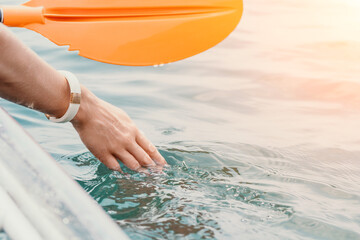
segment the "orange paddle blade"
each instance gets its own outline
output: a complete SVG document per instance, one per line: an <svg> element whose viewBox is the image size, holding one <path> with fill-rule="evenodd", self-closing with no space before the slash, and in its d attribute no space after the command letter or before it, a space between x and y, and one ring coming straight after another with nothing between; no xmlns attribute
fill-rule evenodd
<svg viewBox="0 0 360 240"><path fill-rule="evenodd" d="M211 48L229 35L237 25L240 20L243 9L242 0L32 0L20 6L3 6L3 23L9 26L24 27L37 32L59 45L70 45L69 50L78 50L80 55L98 61L122 65L141 66L168 63L189 57Z"/></svg>

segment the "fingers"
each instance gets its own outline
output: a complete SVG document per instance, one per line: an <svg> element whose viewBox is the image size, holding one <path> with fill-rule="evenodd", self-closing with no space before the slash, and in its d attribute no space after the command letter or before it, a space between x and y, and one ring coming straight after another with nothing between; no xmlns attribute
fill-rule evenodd
<svg viewBox="0 0 360 240"><path fill-rule="evenodd" d="M132 170L136 171L140 169L141 167L140 163L135 159L133 155L126 151L122 151L121 153L114 153L115 157L119 159L125 166Z"/></svg>
<svg viewBox="0 0 360 240"><path fill-rule="evenodd" d="M147 142L144 141L143 144L149 143L147 151L151 154L149 154L140 146L134 143L128 149L123 151L119 153L115 153L112 155L108 155L105 157L100 157L99 160L111 170L116 171L123 173L119 163L117 159L121 161L125 166L134 171L148 173L146 169L141 167L155 167L156 163L162 166L166 164L165 160L159 153L153 145L146 139ZM161 169L158 170L161 171Z"/></svg>
<svg viewBox="0 0 360 240"><path fill-rule="evenodd" d="M150 157L138 144L134 143L126 150L128 150L130 154L132 154L135 159L139 162L141 166L148 167L156 166L155 162L150 158Z"/></svg>
<svg viewBox="0 0 360 240"><path fill-rule="evenodd" d="M107 167L111 170L116 171L122 172L120 165L115 157L111 155L108 155L104 157L100 157L99 160Z"/></svg>
<svg viewBox="0 0 360 240"><path fill-rule="evenodd" d="M136 138L136 140L139 145L150 157L156 164L161 165L165 165L167 164L165 160L160 154L154 145L140 132L139 132Z"/></svg>

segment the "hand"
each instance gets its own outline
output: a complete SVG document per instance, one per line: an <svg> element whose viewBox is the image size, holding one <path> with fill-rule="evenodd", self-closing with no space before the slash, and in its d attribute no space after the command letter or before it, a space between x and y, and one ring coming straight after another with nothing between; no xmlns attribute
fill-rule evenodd
<svg viewBox="0 0 360 240"><path fill-rule="evenodd" d="M120 166L117 160L120 160L126 166L132 170L139 171L144 170L144 167L150 167L163 166L167 163L157 150L155 146L143 135L124 111L106 102L101 100L94 95L86 88L82 86L82 94L81 105L78 113L75 118L71 121L74 127L77 131L86 147L104 164L110 169L121 172Z"/></svg>

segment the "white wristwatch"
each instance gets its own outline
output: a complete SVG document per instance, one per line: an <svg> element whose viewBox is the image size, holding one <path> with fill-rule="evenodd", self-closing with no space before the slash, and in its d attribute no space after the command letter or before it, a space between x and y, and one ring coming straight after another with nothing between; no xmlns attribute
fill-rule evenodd
<svg viewBox="0 0 360 240"><path fill-rule="evenodd" d="M81 89L80 84L78 80L74 74L68 71L65 71L61 70L60 73L65 77L68 82L70 89L70 103L68 108L66 112L61 118L57 118L49 116L50 115L45 114L48 119L53 122L58 123L63 123L71 121L76 115L80 107L81 95Z"/></svg>

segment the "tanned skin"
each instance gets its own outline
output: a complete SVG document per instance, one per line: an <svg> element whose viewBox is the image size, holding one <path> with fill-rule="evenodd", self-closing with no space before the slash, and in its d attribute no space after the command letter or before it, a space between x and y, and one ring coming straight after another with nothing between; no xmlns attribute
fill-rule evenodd
<svg viewBox="0 0 360 240"><path fill-rule="evenodd" d="M71 122L85 145L97 158L111 170L121 171L118 160L124 163L124 165L133 170L140 171L144 171L148 167L161 167L166 165L166 161L160 154L154 145L143 135L124 111L96 97L92 92L82 85L81 88L82 93L80 109L75 117ZM4 25L0 24L0 97L22 105L56 117L61 117L66 111L69 105L70 97L70 89L66 79L53 68L41 59L32 51L20 42Z"/></svg>

